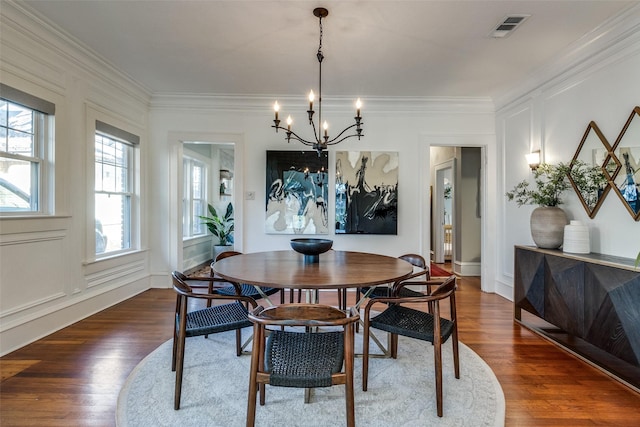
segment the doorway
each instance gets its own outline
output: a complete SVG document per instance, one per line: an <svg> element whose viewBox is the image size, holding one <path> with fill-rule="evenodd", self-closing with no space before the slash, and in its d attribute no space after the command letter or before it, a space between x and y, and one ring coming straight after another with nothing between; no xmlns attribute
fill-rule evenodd
<svg viewBox="0 0 640 427"><path fill-rule="evenodd" d="M434 169L435 174L433 200L432 232L434 237L433 242L433 259L435 263L441 264L452 261L453 251L454 234L453 219L455 215L454 209L455 205L453 196L454 188L455 166L455 158L435 166Z"/></svg>
<svg viewBox="0 0 640 427"><path fill-rule="evenodd" d="M455 273L462 276L481 276L482 233L483 223L481 212L482 208L483 170L482 165L483 151L482 147L449 146L430 146L430 163L432 188L431 243L433 263L451 263L449 267Z"/></svg>

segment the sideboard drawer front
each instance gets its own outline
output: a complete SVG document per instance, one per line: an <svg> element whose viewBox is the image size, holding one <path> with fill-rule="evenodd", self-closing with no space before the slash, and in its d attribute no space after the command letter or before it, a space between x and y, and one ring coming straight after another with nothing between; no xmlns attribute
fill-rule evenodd
<svg viewBox="0 0 640 427"><path fill-rule="evenodd" d="M592 264L587 264L585 278L585 328L586 332L585 340L631 364L640 367L640 274L625 270Z"/></svg>
<svg viewBox="0 0 640 427"><path fill-rule="evenodd" d="M584 304L585 300L584 285L584 263L571 259L547 255L545 259L545 314L543 319L559 327L564 331L581 338L585 336L584 321Z"/></svg>

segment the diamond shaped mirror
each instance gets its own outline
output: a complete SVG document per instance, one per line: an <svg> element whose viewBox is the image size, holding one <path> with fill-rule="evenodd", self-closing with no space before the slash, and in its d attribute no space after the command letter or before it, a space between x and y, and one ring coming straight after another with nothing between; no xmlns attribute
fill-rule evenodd
<svg viewBox="0 0 640 427"><path fill-rule="evenodd" d="M629 212L636 221L640 220L640 107L636 106L630 116L613 146L613 155L621 165L613 176L614 190L621 200Z"/></svg>
<svg viewBox="0 0 640 427"><path fill-rule="evenodd" d="M611 154L612 148L594 121L591 121L587 128L572 160L570 166L569 179L583 206L590 218L594 218L610 189L609 181L613 172L619 168Z"/></svg>

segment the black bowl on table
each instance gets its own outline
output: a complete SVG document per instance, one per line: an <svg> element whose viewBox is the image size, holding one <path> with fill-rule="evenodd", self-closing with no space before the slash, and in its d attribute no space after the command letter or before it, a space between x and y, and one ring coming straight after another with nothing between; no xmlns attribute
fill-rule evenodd
<svg viewBox="0 0 640 427"><path fill-rule="evenodd" d="M293 250L304 255L304 259L305 263L319 263L319 255L330 250L333 244L333 241L328 239L308 238L295 238L297 239L292 239L290 243Z"/></svg>

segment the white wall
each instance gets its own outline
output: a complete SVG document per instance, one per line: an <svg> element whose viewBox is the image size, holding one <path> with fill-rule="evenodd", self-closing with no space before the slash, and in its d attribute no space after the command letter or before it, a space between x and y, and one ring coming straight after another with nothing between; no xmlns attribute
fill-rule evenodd
<svg viewBox="0 0 640 427"><path fill-rule="evenodd" d="M575 53L574 64L565 71L544 82L525 95L514 99L498 111L496 128L502 160L500 165L502 178L497 192L503 195L522 179L532 177L525 161L525 154L541 147L546 163L570 162L590 121L594 120L612 146L634 107L640 105L640 13L636 7L635 13L628 15L626 23L602 29L602 37L594 40L599 49ZM631 258L635 258L640 248L640 222L634 221L614 192L610 191L594 220L589 218L572 189L566 192L564 208L569 218L586 222L590 228L592 252ZM529 233L529 217L534 206L517 207L515 203L506 201L506 197L499 197L499 228L497 232L498 251L497 288L500 293L512 299L513 285L513 246L519 244L534 245Z"/></svg>
<svg viewBox="0 0 640 427"><path fill-rule="evenodd" d="M3 2L0 12L0 78L3 83L51 102L56 105L55 124L54 187L55 207L52 215L18 218L3 217L0 221L0 355L4 354L125 299L149 287L147 257L145 250L114 258L96 262L91 258L91 242L95 242L93 207L86 199L92 190L88 185L88 169L94 153L94 130L96 118L140 136L142 153L147 151L146 129L149 97L137 86L112 68L78 46L72 46L66 37L37 25L18 10L20 6ZM144 157L141 162L142 213L146 215L144 192L146 187L146 165ZM140 233L143 249L146 245L146 231Z"/></svg>
<svg viewBox="0 0 640 427"><path fill-rule="evenodd" d="M465 100L455 99L409 105L401 101L389 100L366 100L363 108L364 136L361 141L350 139L331 149L329 157L330 187L334 184L334 150L398 151L400 167L399 178L399 230L397 236L366 235L334 235L334 193L329 191L329 213L330 233L328 237L334 240L334 249L371 251L394 256L414 252L429 256L429 228L428 191L430 183L429 168L429 141L454 145L465 145L470 137L481 134L492 146L495 140L493 106L488 100ZM236 250L247 252L289 249L290 235L269 235L264 232L265 210L265 167L267 150L298 150L307 148L297 142L286 143L283 133L275 133L271 127L272 121L271 99L235 100L211 97L183 98L153 97L150 116L151 142L153 149L150 171L155 185L151 211L160 213L150 220L152 229L171 230L170 213L175 202L170 195L176 192L170 170L181 135L192 132L214 138L224 135L232 135L242 142L243 162L236 166L235 177L242 176L243 182L235 182L236 218L241 214L242 234L241 238L236 231ZM179 256L175 251L171 236L161 233L150 232L151 246L161 250L153 254L151 261L152 282L154 286L165 286L169 272L174 269ZM351 100L325 101L323 112L328 121L338 127L338 123L351 124ZM306 111L305 98L302 93L299 99L280 100L283 105L296 105L290 109L294 113ZM307 132L305 120L297 120L302 134ZM245 200L243 196L248 191L255 192L255 200Z"/></svg>
<svg viewBox="0 0 640 427"><path fill-rule="evenodd" d="M153 286L169 287L169 271L182 266L181 211L176 178L181 168L181 141L231 142L235 144L234 204L236 208L236 249L247 252L288 248L290 236L264 234L265 150L301 149L272 131L272 99L258 98L150 96L144 89L74 41L21 10L22 5L4 2L0 12L0 76L1 82L56 104L55 216L0 220L0 354L3 354ZM640 21L636 13L602 30L603 35L569 53L570 66L539 71L537 84L526 81L507 99L499 100L500 110L496 121L493 103L485 99L364 99L364 139L342 142L340 150L398 151L400 156L399 197L399 232L397 236L355 236L330 234L337 249L373 251L394 256L408 252L429 253L429 146L483 146L485 196L482 207L482 288L512 298L513 244L531 243L528 234L528 208L519 209L505 201L504 192L528 174L523 154L542 145L548 161L569 160L589 120L595 120L608 138L613 139L640 98L638 44ZM92 222L87 170L92 158L93 143L89 117L101 116L141 136L141 169L142 251L94 263L87 254ZM589 222L595 231L594 251L630 257L635 256L638 226L611 193L594 221ZM325 112L330 123L347 125L352 115L351 101L326 99ZM571 217L588 221L577 200L570 197L566 207ZM305 102L303 93L298 99L279 99L304 115ZM255 191L255 200L243 200L245 191ZM335 169L330 154L330 173Z"/></svg>

